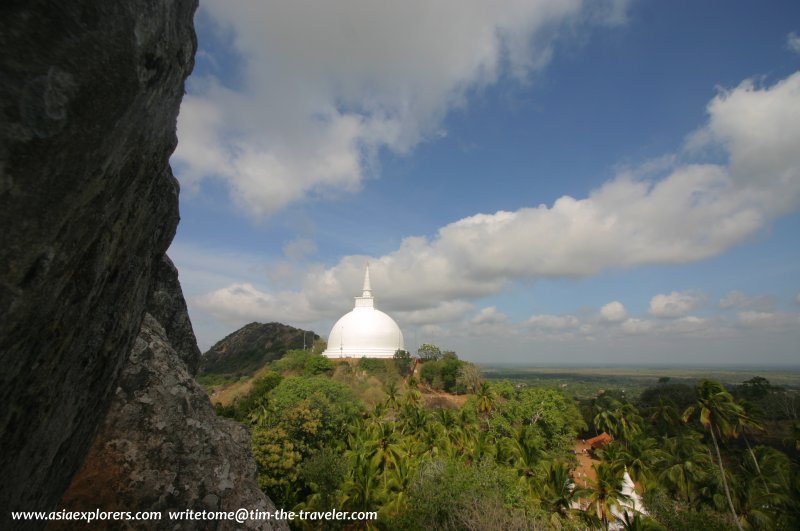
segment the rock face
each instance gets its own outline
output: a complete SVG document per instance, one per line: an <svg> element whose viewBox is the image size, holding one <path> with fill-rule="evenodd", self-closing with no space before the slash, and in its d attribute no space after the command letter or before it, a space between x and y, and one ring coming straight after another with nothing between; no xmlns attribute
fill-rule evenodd
<svg viewBox="0 0 800 531"><path fill-rule="evenodd" d="M202 357L200 363L200 373L206 373L244 375L252 373L268 362L280 358L287 350L304 348L304 344L309 347L320 337L312 331L306 331L279 323L269 323L265 324L253 322L230 334L210 348Z"/></svg>
<svg viewBox="0 0 800 531"><path fill-rule="evenodd" d="M240 509L274 511L275 507L259 489L256 480L256 466L250 451L250 435L244 427L235 422L217 417L205 392L194 380L189 367L196 366L200 354L187 314L176 271L167 258L161 264L145 318L123 371L110 410L82 468L73 481L61 504L69 511L93 511L97 506L107 510L139 510L162 511L162 521L148 522L142 529L273 529L269 522L250 521L243 523L216 521L170 521L168 510L233 511ZM283 523L274 528L289 529Z"/></svg>
<svg viewBox="0 0 800 531"><path fill-rule="evenodd" d="M147 311L160 323L169 339L170 344L185 365L190 375L194 376L197 372L201 354L199 350L179 281L177 271L169 258L165 256L159 264L154 283L149 299Z"/></svg>
<svg viewBox="0 0 800 531"><path fill-rule="evenodd" d="M0 513L6 518L10 510L48 510L55 507L86 454L107 409L120 372L140 327L154 272L174 234L178 218L178 187L167 162L176 144L176 118L196 46L192 19L198 0L152 0L59 2L40 0L10 0L0 5L0 290L0 477ZM42 523L27 522L28 527L42 527Z"/></svg>

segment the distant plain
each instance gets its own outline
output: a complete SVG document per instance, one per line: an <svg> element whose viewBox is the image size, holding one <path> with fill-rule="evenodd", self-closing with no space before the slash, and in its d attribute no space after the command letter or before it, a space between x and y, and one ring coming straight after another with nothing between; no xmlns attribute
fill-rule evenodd
<svg viewBox="0 0 800 531"><path fill-rule="evenodd" d="M543 367L497 366L486 365L481 367L482 373L485 378L492 381L509 380L517 384L532 386L558 387L576 398L590 398L597 395L600 391L623 390L630 398L636 398L646 388L656 386L660 382L693 384L699 380L705 378L717 380L726 385L736 385L757 376L765 378L773 385L782 387L800 393L800 367L786 368L773 367L762 369L751 367L663 367Z"/></svg>

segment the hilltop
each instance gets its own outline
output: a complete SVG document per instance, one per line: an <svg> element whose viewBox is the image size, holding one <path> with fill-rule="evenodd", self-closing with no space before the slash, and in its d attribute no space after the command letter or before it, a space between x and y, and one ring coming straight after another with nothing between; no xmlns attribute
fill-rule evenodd
<svg viewBox="0 0 800 531"><path fill-rule="evenodd" d="M210 348L201 358L199 373L207 375L211 374L235 376L250 375L271 361L278 359L289 350L303 348L304 344L311 346L319 337L316 333L275 322L265 324L253 322L228 335Z"/></svg>

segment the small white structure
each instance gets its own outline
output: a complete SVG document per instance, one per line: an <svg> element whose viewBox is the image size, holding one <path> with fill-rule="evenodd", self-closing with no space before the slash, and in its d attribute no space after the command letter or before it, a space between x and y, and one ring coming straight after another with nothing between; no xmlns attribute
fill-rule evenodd
<svg viewBox="0 0 800 531"><path fill-rule="evenodd" d="M370 282L369 269L367 264L365 275L362 295L355 298L354 309L339 319L334 325L328 337L327 349L322 354L330 358L358 358L362 357L377 358L392 358L397 350L404 350L404 341L402 333L399 327L391 317L375 308Z"/></svg>
<svg viewBox="0 0 800 531"><path fill-rule="evenodd" d="M609 526L609 529L621 530L623 527L621 523L625 517L626 512L631 520L637 512L644 516L649 516L638 493L636 492L634 483L628 472L627 467L625 467L621 488L621 493L628 498L621 502L619 507L615 506L611 508L611 512L618 521Z"/></svg>

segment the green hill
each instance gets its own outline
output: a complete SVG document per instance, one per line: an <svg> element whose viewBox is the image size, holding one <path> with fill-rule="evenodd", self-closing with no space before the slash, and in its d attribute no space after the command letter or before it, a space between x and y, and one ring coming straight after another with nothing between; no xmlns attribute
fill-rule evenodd
<svg viewBox="0 0 800 531"><path fill-rule="evenodd" d="M301 349L304 345L304 334L306 347L310 348L319 336L313 332L274 322L265 324L253 322L230 334L210 348L202 357L200 363L199 374L213 374L237 376L249 375L271 361L278 359L290 349Z"/></svg>

